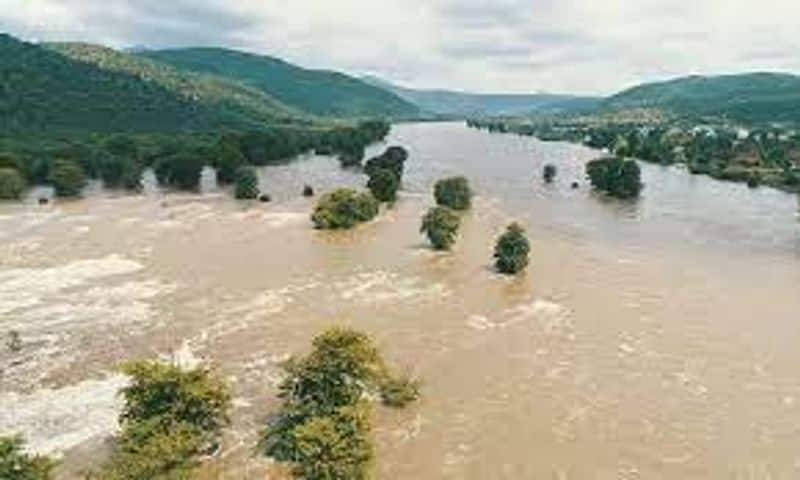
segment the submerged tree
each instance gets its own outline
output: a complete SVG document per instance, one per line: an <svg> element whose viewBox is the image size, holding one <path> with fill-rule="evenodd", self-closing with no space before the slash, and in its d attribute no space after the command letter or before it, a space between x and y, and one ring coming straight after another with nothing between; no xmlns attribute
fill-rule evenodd
<svg viewBox="0 0 800 480"><path fill-rule="evenodd" d="M8 168L0 168L0 200L13 200L18 199L21 197L27 186L24 178L16 169Z"/></svg>
<svg viewBox="0 0 800 480"><path fill-rule="evenodd" d="M9 480L49 480L55 467L55 462L45 456L31 455L24 453L24 441L19 437L0 437L0 479Z"/></svg>
<svg viewBox="0 0 800 480"><path fill-rule="evenodd" d="M349 229L360 223L368 221L375 217L379 210L379 203L371 193L361 193L351 189L342 188L324 195L320 199L311 217L316 229Z"/></svg>
<svg viewBox="0 0 800 480"><path fill-rule="evenodd" d="M370 404L364 400L367 394L379 394L388 405L403 406L419 397L418 383L405 377L396 380L390 373L373 341L368 335L346 328L333 328L316 337L312 343L312 351L304 357L290 359L285 365L287 376L280 386L280 396L283 400L282 408L269 423L261 443L264 452L279 461L290 462L294 473L301 478L340 480L369 478L374 449L370 436Z"/></svg>
<svg viewBox="0 0 800 480"><path fill-rule="evenodd" d="M435 185L434 194L437 205L448 207L454 210L468 210L471 206L472 193L467 179L461 176L439 180Z"/></svg>
<svg viewBox="0 0 800 480"><path fill-rule="evenodd" d="M79 196L87 183L87 179L83 169L75 162L68 160L58 160L53 163L50 173L49 179L55 190L56 195L60 197L74 197Z"/></svg>
<svg viewBox="0 0 800 480"><path fill-rule="evenodd" d="M383 202L395 202L400 183L398 178L392 170L380 168L373 170L367 183L367 187L378 201Z"/></svg>
<svg viewBox="0 0 800 480"><path fill-rule="evenodd" d="M181 152L158 160L155 165L155 171L159 184L168 186L182 190L194 191L198 190L205 162L201 157L196 154Z"/></svg>
<svg viewBox="0 0 800 480"><path fill-rule="evenodd" d="M424 215L420 229L420 233L426 234L433 247L438 250L449 250L455 242L460 224L460 218L457 213L447 207L438 206L432 208Z"/></svg>
<svg viewBox="0 0 800 480"><path fill-rule="evenodd" d="M404 170L404 165L408 157L408 153L403 147L397 146L390 146L385 152L378 156L372 158L368 160L364 168L365 173L370 176L379 169L387 169L393 172L400 182L402 181Z"/></svg>
<svg viewBox="0 0 800 480"><path fill-rule="evenodd" d="M259 194L258 180L256 172L254 168L249 166L240 166L236 172L235 179L235 198L240 199L254 199L258 198Z"/></svg>
<svg viewBox="0 0 800 480"><path fill-rule="evenodd" d="M627 160L615 157L606 157L588 162L586 166L587 174L593 187L603 191L611 196L624 199L637 197L643 186L641 180L641 173L639 165L633 160Z"/></svg>
<svg viewBox="0 0 800 480"><path fill-rule="evenodd" d="M498 271L505 274L515 274L522 271L527 267L529 260L530 244L526 236L523 228L517 223L513 223L507 227L506 232L498 238L494 251L495 265Z"/></svg>

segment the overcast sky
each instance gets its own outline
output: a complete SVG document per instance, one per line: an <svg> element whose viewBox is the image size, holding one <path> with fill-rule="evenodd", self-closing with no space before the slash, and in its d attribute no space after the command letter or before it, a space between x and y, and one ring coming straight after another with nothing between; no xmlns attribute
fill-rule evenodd
<svg viewBox="0 0 800 480"><path fill-rule="evenodd" d="M729 73L757 70L800 72L800 0L313 0L0 0L0 30L30 40L81 40L119 47L227 46L281 57L304 66L337 69L356 74L374 74L406 86L505 92L609 93L640 82L695 73Z"/></svg>

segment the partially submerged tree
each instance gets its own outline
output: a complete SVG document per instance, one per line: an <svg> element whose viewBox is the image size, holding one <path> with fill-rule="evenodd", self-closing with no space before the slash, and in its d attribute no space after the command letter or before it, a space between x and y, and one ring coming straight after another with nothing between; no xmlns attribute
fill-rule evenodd
<svg viewBox="0 0 800 480"><path fill-rule="evenodd" d="M637 197L643 187L641 180L641 173L639 165L633 160L628 160L615 157L605 157L607 158L596 159L591 161L586 164L586 171L591 183L593 187L602 191L611 196L624 199Z"/></svg>
<svg viewBox="0 0 800 480"><path fill-rule="evenodd" d="M45 456L31 455L24 452L24 442L21 437L0 437L0 479L9 480L49 480L52 476L52 472L55 467L55 462Z"/></svg>
<svg viewBox="0 0 800 480"><path fill-rule="evenodd" d="M435 184L434 191L434 195L437 205L448 207L452 209L461 211L468 210L471 206L472 192L467 179L462 176L441 179Z"/></svg>
<svg viewBox="0 0 800 480"><path fill-rule="evenodd" d="M420 229L420 233L426 234L433 247L438 250L449 250L455 242L460 224L460 216L450 208L438 206L432 208L424 215Z"/></svg>
<svg viewBox="0 0 800 480"><path fill-rule="evenodd" d="M394 379L388 370L375 344L368 335L346 328L333 328L314 338L312 351L304 357L290 359L285 365L287 376L281 385L279 395L283 400L283 406L268 426L261 443L265 453L279 461L291 462L293 472L301 478L341 480L369 478L374 448L370 439L370 408L364 397L370 394L381 396L388 405L403 406L419 397L418 383L406 377Z"/></svg>
<svg viewBox="0 0 800 480"><path fill-rule="evenodd" d="M254 199L258 198L260 191L259 191L257 174L254 168L249 166L240 166L236 172L235 181L235 190L234 194L236 199Z"/></svg>
<svg viewBox="0 0 800 480"><path fill-rule="evenodd" d="M87 184L87 179L83 169L75 162L68 160L58 160L53 163L50 173L49 179L55 190L56 195L60 197L79 197L83 189Z"/></svg>
<svg viewBox="0 0 800 480"><path fill-rule="evenodd" d="M99 477L108 480L135 480L145 478L188 478L200 454L210 451L218 444L222 428L229 423L228 413L231 397L227 385L204 368L185 370L173 365L145 361L127 364L122 371L131 377L131 382L122 392L125 402L120 418L122 430L111 458L101 471Z"/></svg>
<svg viewBox="0 0 800 480"><path fill-rule="evenodd" d="M162 185L169 186L180 190L195 191L199 188L202 172L206 162L198 155L193 153L181 152L158 160L155 165L155 171L158 182Z"/></svg>
<svg viewBox="0 0 800 480"><path fill-rule="evenodd" d="M399 179L392 170L384 168L373 170L367 183L367 187L378 201L383 202L395 202L400 183Z"/></svg>
<svg viewBox="0 0 800 480"><path fill-rule="evenodd" d="M360 223L371 220L378 214L379 206L378 202L371 193L361 193L351 189L342 188L324 195L320 199L311 217L316 229L349 229Z"/></svg>
<svg viewBox="0 0 800 480"><path fill-rule="evenodd" d="M513 223L507 227L506 232L498 238L494 251L495 265L498 271L505 274L515 274L525 269L529 263L530 244L526 236L523 228L517 223Z"/></svg>
<svg viewBox="0 0 800 480"><path fill-rule="evenodd" d="M378 156L374 157L367 161L363 171L369 176L372 176L375 171L379 169L388 169L394 173L398 180L402 180L405 162L408 158L408 153L403 147L397 146L390 146L385 152Z"/></svg>
<svg viewBox="0 0 800 480"><path fill-rule="evenodd" d="M25 179L16 169L2 167L0 170L0 200L15 200L20 198L27 187Z"/></svg>

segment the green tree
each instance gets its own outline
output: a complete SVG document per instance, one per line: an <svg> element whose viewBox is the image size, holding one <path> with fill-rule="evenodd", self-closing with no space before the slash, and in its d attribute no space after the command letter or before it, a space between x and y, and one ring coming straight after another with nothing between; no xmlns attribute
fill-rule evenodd
<svg viewBox="0 0 800 480"><path fill-rule="evenodd" d="M227 142L220 142L216 150L213 164L216 169L217 179L220 184L228 184L236 181L238 169L246 164L246 159L239 149Z"/></svg>
<svg viewBox="0 0 800 480"><path fill-rule="evenodd" d="M408 157L408 153L403 147L397 146L391 146L382 154L367 161L364 170L368 176L372 176L374 171L381 169L387 169L393 172L400 182L403 176L405 162Z"/></svg>
<svg viewBox="0 0 800 480"><path fill-rule="evenodd" d="M434 191L434 195L437 205L448 207L454 210L468 210L471 206L472 192L469 186L468 180L462 176L441 179L435 184Z"/></svg>
<svg viewBox="0 0 800 480"><path fill-rule="evenodd" d="M460 224L460 216L450 208L438 206L430 209L423 217L420 232L426 234L433 247L438 250L449 250L455 242Z"/></svg>
<svg viewBox="0 0 800 480"><path fill-rule="evenodd" d="M181 152L161 159L155 164L155 173L160 184L170 186L181 190L196 191L199 187L202 171L205 165L204 160L197 154L185 152Z"/></svg>
<svg viewBox="0 0 800 480"><path fill-rule="evenodd" d="M297 426L292 432L292 440L296 447L296 454L293 472L297 477L310 480L322 479L333 480L365 480L370 478L370 465L374 456L374 448L370 439L369 407L363 400L354 405L338 408L328 415L310 417L307 421Z"/></svg>
<svg viewBox="0 0 800 480"><path fill-rule="evenodd" d="M505 274L515 274L522 271L527 267L529 260L530 244L526 236L523 228L517 223L513 223L507 227L506 232L498 238L494 251L495 265L498 271Z"/></svg>
<svg viewBox="0 0 800 480"><path fill-rule="evenodd" d="M56 463L44 456L30 455L24 453L24 441L19 437L0 437L0 479L15 480L50 480L52 473Z"/></svg>
<svg viewBox="0 0 800 480"><path fill-rule="evenodd" d="M379 203L371 193L359 193L354 190L345 188L336 190L321 197L311 217L316 229L348 229L353 227L357 224L371 220L379 213Z"/></svg>
<svg viewBox="0 0 800 480"><path fill-rule="evenodd" d="M235 198L240 199L256 199L259 194L258 180L256 172L254 168L249 166L240 166L236 173L235 184Z"/></svg>
<svg viewBox="0 0 800 480"><path fill-rule="evenodd" d="M56 195L60 197L73 197L80 196L81 192L87 183L87 179L83 170L77 163L67 160L58 160L54 162L50 172L50 180L55 190Z"/></svg>
<svg viewBox="0 0 800 480"><path fill-rule="evenodd" d="M380 168L376 170L373 170L367 183L367 187L378 201L383 202L395 202L400 183L398 177L389 169Z"/></svg>
<svg viewBox="0 0 800 480"><path fill-rule="evenodd" d="M19 199L27 186L24 178L16 169L6 168L0 168L0 200L8 200Z"/></svg>
<svg viewBox="0 0 800 480"><path fill-rule="evenodd" d="M643 186L641 182L641 173L639 165L633 160L626 160L615 157L606 157L588 162L586 166L587 174L593 187L597 189L601 190L614 197L626 199L638 196Z"/></svg>

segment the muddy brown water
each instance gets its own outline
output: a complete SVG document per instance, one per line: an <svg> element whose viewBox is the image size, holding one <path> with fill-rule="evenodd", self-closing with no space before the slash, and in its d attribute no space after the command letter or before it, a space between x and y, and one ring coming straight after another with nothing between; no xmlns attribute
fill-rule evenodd
<svg viewBox="0 0 800 480"><path fill-rule="evenodd" d="M800 479L800 231L796 196L719 182L671 168L643 165L646 191L635 205L608 201L590 192L582 177L582 164L598 153L570 145L475 131L456 123L395 125L388 143L405 145L411 152L403 194L395 207L355 231L335 234L313 231L307 218L314 202L299 195L307 182L320 193L340 185L363 186L363 176L340 169L331 158L311 157L260 171L262 187L276 200L268 205L235 202L206 176L203 195L167 194L149 186L143 196L116 195L94 187L83 200L39 206L34 202L0 205L0 332L20 331L23 350L0 353L0 431L25 433L35 451L63 454L60 478L73 478L103 457L97 453L114 429L119 400L114 394L126 380L113 372L122 360L159 357L185 363L210 362L230 380L235 392L235 409L222 458L205 468L206 478L264 478L276 469L252 451L265 416L278 405L274 397L281 358L306 350L313 335L330 325L347 324L372 333L391 362L418 375L424 382L423 401L403 411L376 409L377 477L384 479ZM459 172L468 176L478 194L473 210L466 214L456 249L447 255L431 252L418 232L420 216L431 203L430 189L437 178ZM490 263L493 240L512 219L525 223L533 243L532 264L525 275L509 279L493 274ZM560 168L555 186L541 183L541 168L550 161Z"/></svg>

